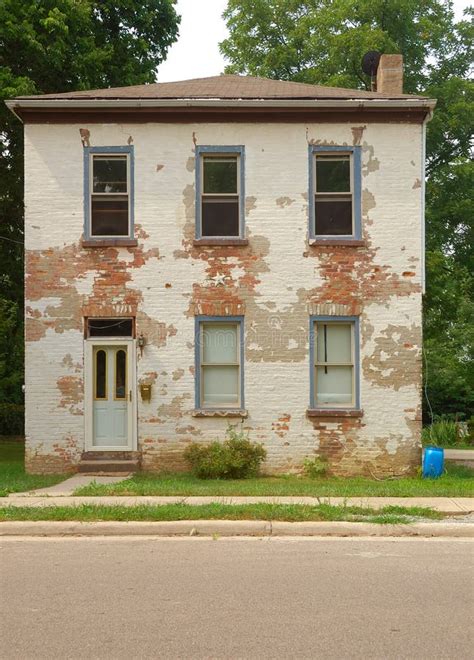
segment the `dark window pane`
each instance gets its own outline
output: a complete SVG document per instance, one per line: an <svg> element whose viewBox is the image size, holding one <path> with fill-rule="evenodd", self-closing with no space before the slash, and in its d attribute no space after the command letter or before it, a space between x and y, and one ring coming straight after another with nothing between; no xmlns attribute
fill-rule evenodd
<svg viewBox="0 0 474 660"><path fill-rule="evenodd" d="M350 199L346 200L340 199L327 199L316 196L315 203L315 231L316 235L352 235L352 202Z"/></svg>
<svg viewBox="0 0 474 660"><path fill-rule="evenodd" d="M132 319L89 318L88 321L88 337L132 337L133 327Z"/></svg>
<svg viewBox="0 0 474 660"><path fill-rule="evenodd" d="M93 156L93 192L100 193L120 193L127 192L127 156L106 157L100 156Z"/></svg>
<svg viewBox="0 0 474 660"><path fill-rule="evenodd" d="M350 156L344 156L338 157L316 156L316 192L350 192Z"/></svg>
<svg viewBox="0 0 474 660"><path fill-rule="evenodd" d="M116 356L115 381L115 399L126 399L126 352L122 349L117 351Z"/></svg>
<svg viewBox="0 0 474 660"><path fill-rule="evenodd" d="M103 399L107 398L106 391L106 354L104 350L98 350L96 353L96 376L95 399Z"/></svg>
<svg viewBox="0 0 474 660"><path fill-rule="evenodd" d="M91 206L91 236L128 236L129 232L128 219L128 199L124 199L95 197L93 195Z"/></svg>
<svg viewBox="0 0 474 660"><path fill-rule="evenodd" d="M213 198L203 198L202 203L202 236L208 237L215 236L239 236L239 207L238 198L234 197L230 198Z"/></svg>
<svg viewBox="0 0 474 660"><path fill-rule="evenodd" d="M203 192L213 194L237 193L237 158L214 158L204 158L203 165Z"/></svg>

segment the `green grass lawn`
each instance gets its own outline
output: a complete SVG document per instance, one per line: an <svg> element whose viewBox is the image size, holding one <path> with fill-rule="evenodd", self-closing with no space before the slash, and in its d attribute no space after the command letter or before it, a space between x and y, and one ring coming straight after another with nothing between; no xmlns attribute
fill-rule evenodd
<svg viewBox="0 0 474 660"><path fill-rule="evenodd" d="M380 481L365 477L340 478L332 477L323 477L316 479L295 476L263 477L241 480L200 480L188 474L140 474L118 484L107 486L91 485L76 491L75 495L181 495L264 496L332 496L349 497L353 496L368 497L372 496L421 497L437 496L460 497L474 496L474 471L466 467L448 463L446 473L438 480L425 480L420 477L411 477ZM24 450L22 441L0 437L0 496L49 486L61 482L68 475L25 475L23 464Z"/></svg>
<svg viewBox="0 0 474 660"><path fill-rule="evenodd" d="M20 492L50 486L60 482L66 478L64 475L29 475L25 474L24 465L24 444L22 439L17 439L5 437L0 437L0 497L6 497L9 493Z"/></svg>
<svg viewBox="0 0 474 660"><path fill-rule="evenodd" d="M409 523L421 519L441 519L443 515L429 508L389 506L377 511L369 508L349 506L335 506L323 504L317 506L264 504L238 505L214 504L194 506L183 504L158 505L118 506L82 505L76 507L64 506L34 507L8 507L0 508L0 521L24 520L39 521L139 521L209 520L214 519L226 520L307 521L346 521L391 524Z"/></svg>
<svg viewBox="0 0 474 660"><path fill-rule="evenodd" d="M165 475L147 474L138 474L129 479L119 483L107 486L100 486L93 483L76 491L74 495L116 495L121 496L160 495L197 496L201 495L242 496L337 496L341 497L364 496L426 497L433 496L464 497L474 496L474 471L466 467L448 464L445 475L436 480L426 480L419 477L410 477L380 481L364 477L341 478L331 477L323 477L316 479L294 476L264 477L240 480L200 480L188 474L169 474Z"/></svg>

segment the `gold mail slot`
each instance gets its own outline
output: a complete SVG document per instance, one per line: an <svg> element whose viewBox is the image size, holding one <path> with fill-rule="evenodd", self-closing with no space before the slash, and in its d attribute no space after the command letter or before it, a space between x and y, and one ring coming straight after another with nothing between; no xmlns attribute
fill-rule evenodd
<svg viewBox="0 0 474 660"><path fill-rule="evenodd" d="M150 402L151 400L151 393L152 385L150 384L140 384L140 390L142 401L146 402Z"/></svg>

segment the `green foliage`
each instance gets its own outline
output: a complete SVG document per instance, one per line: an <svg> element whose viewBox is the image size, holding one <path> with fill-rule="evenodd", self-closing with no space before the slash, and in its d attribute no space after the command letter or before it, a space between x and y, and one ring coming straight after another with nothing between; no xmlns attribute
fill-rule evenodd
<svg viewBox="0 0 474 660"><path fill-rule="evenodd" d="M4 385L0 371L0 399L19 403L21 399L22 367L23 279L23 127L5 106L3 100L20 95L48 93L147 83L155 81L156 67L165 59L168 48L177 39L179 19L174 8L175 0L144 0L137 2L130 0L15 0L0 0L0 206L0 298L17 307L13 325L14 343L6 343L0 326L0 364L4 351L13 351L17 363L9 366L10 384Z"/></svg>
<svg viewBox="0 0 474 660"><path fill-rule="evenodd" d="M328 460L322 457L317 456L315 457L309 457L305 458L303 464L303 468L305 476L313 479L321 477L327 475L328 465Z"/></svg>
<svg viewBox="0 0 474 660"><path fill-rule="evenodd" d="M19 320L18 307L16 303L0 297L0 407L3 402L9 401L15 404L21 404L22 400L21 386L23 382L23 341L22 326ZM2 431L2 423L0 418L0 435L7 432Z"/></svg>
<svg viewBox="0 0 474 660"><path fill-rule="evenodd" d="M356 4L350 0L230 0L224 14L230 36L219 45L230 63L226 71L318 84L370 89L370 82L361 70L361 57L370 49L387 53L402 53L404 58L404 91L437 98L437 107L427 129L427 162L426 221L427 252L426 269L427 292L424 301L425 387L433 409L437 414L462 413L466 418L474 414L474 256L474 163L472 159L472 136L474 132L474 85L470 77L473 60L474 28L472 20L473 9L466 9L463 20L455 22L451 0L359 0ZM423 419L429 420L428 404L424 401Z"/></svg>
<svg viewBox="0 0 474 660"><path fill-rule="evenodd" d="M9 403L0 403L0 436L20 436L24 435L24 406L19 404Z"/></svg>
<svg viewBox="0 0 474 660"><path fill-rule="evenodd" d="M422 435L422 441L424 445L430 445L442 447L452 447L457 445L461 441L462 436L458 422L447 419L441 419L428 426L423 428Z"/></svg>
<svg viewBox="0 0 474 660"><path fill-rule="evenodd" d="M240 479L257 475L261 464L266 456L266 451L261 444L252 443L243 431L237 431L235 426L228 425L226 439L223 443L216 441L206 445L198 443L190 443L184 453L185 459L189 464L194 475L202 479Z"/></svg>
<svg viewBox="0 0 474 660"><path fill-rule="evenodd" d="M430 56L451 47L456 37L452 34L453 14L449 3L438 0L390 0L359 0L356 4L351 0L229 0L227 9L224 14L230 34L220 45L222 52L230 62L226 72L240 73L346 87L370 87L370 81L361 71L360 63L363 55L371 49L387 53L403 53L405 61L405 75L408 89L418 88L423 82L424 69Z"/></svg>
<svg viewBox="0 0 474 660"><path fill-rule="evenodd" d="M467 422L460 419L458 414L452 414L436 418L431 425L425 426L422 431L422 442L424 446L431 445L442 447L474 448L474 417L471 417Z"/></svg>

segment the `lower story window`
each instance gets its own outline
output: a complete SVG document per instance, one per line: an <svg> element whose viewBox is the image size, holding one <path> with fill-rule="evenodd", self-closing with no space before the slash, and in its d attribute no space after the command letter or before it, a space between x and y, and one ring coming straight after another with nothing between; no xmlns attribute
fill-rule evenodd
<svg viewBox="0 0 474 660"><path fill-rule="evenodd" d="M197 319L197 380L196 407L203 409L216 409L239 408L243 407L242 339L242 319L233 317L224 319L214 317Z"/></svg>
<svg viewBox="0 0 474 660"><path fill-rule="evenodd" d="M355 409L359 408L358 373L357 365L358 361L358 320L346 317L332 317L328 318L317 318L312 321L312 408L342 408Z"/></svg>

